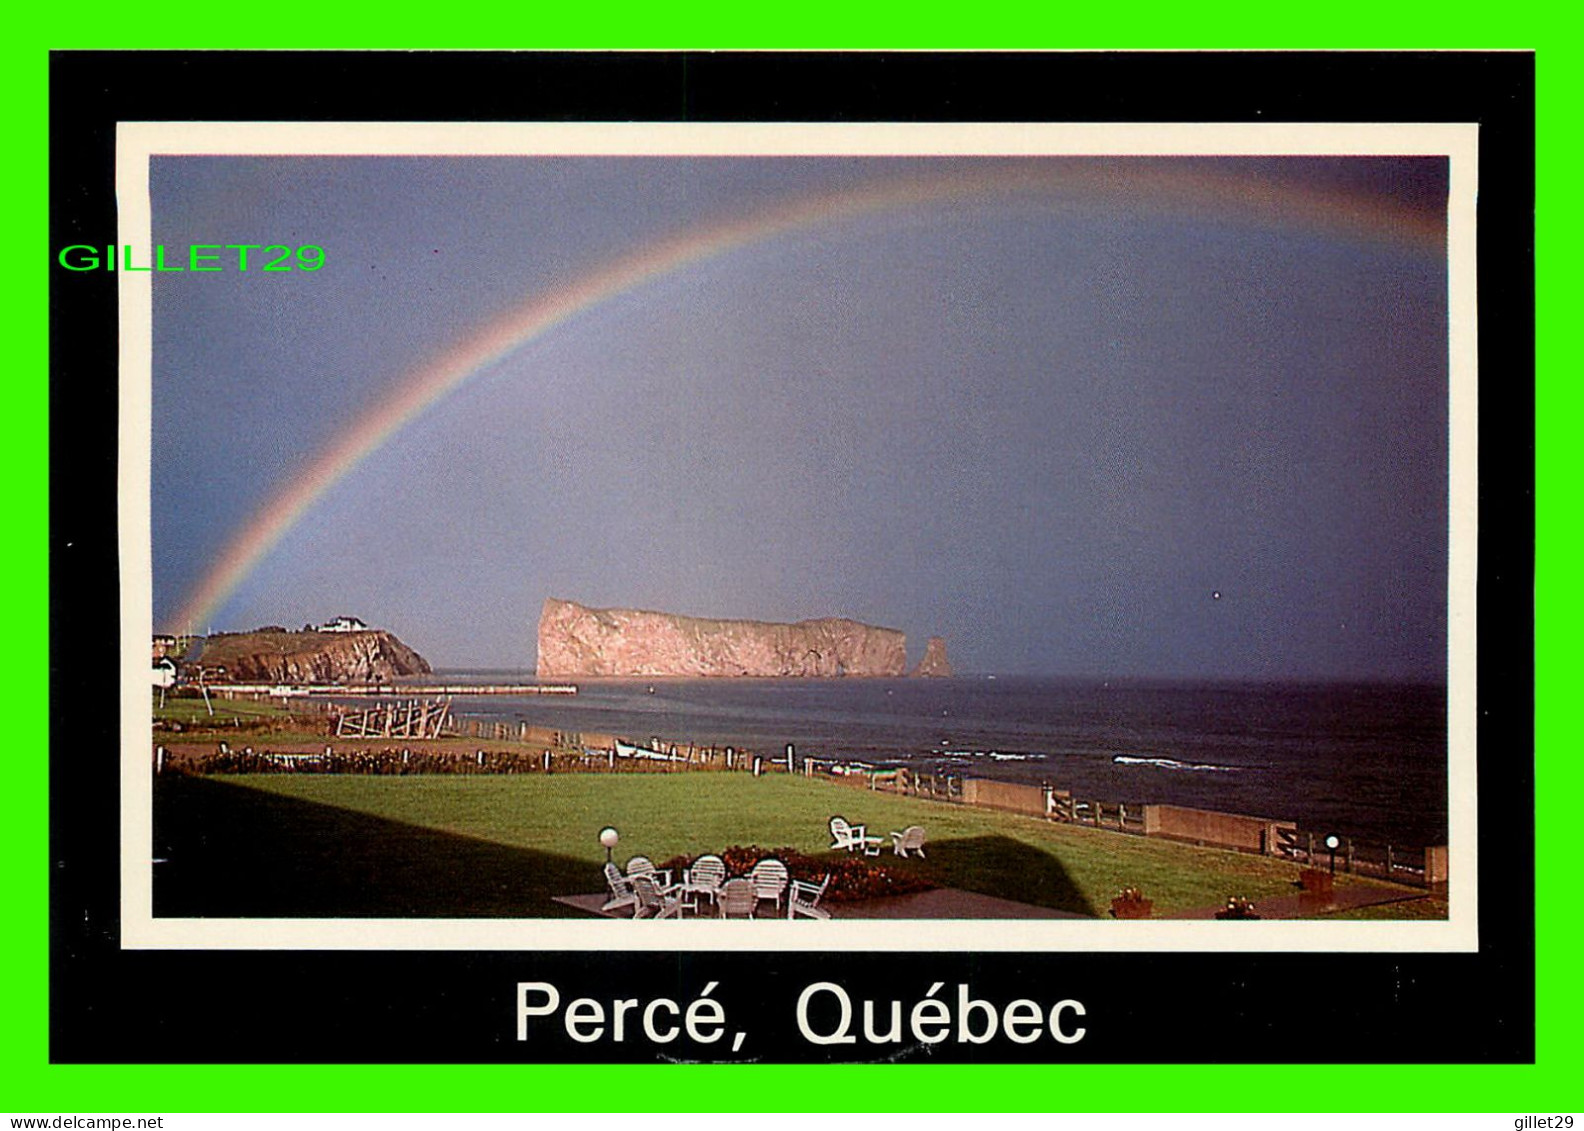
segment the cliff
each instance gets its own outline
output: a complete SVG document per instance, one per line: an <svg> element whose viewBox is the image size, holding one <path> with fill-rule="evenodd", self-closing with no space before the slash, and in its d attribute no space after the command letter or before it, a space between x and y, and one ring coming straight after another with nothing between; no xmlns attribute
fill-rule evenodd
<svg viewBox="0 0 1584 1131"><path fill-rule="evenodd" d="M198 663L208 669L225 667L225 681L302 684L362 684L389 681L398 676L428 674L432 669L423 658L390 633L380 630L337 632L267 630L248 633L220 634L206 639Z"/></svg>
<svg viewBox="0 0 1584 1131"><path fill-rule="evenodd" d="M946 678L953 676L953 670L947 658L945 642L942 637L934 636L927 641L925 654L911 675L915 677Z"/></svg>
<svg viewBox="0 0 1584 1131"><path fill-rule="evenodd" d="M538 675L540 679L597 676L771 677L904 676L906 669L904 633L843 618L827 618L791 623L706 619L632 609L595 609L553 598L545 602L538 625Z"/></svg>

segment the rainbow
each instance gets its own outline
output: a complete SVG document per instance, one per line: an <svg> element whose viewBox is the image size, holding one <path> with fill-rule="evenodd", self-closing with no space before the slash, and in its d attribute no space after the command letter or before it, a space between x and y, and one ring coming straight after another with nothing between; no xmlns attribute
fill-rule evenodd
<svg viewBox="0 0 1584 1131"><path fill-rule="evenodd" d="M1163 214L1281 228L1297 228L1431 252L1445 252L1445 227L1435 218L1392 204L1337 191L1318 191L1157 162L1124 168L1114 164L1074 164L1056 160L959 164L949 175L903 177L791 200L779 206L659 239L604 265L551 292L537 294L403 377L394 391L318 452L296 478L284 485L238 530L188 596L172 623L179 626L205 624L290 529L337 482L410 422L476 373L594 306L690 265L788 234L870 214L960 202L1022 201L1057 209L1123 204Z"/></svg>

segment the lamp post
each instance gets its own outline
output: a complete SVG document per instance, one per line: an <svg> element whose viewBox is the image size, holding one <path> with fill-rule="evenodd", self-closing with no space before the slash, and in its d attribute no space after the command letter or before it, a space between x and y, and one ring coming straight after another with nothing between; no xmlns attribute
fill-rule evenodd
<svg viewBox="0 0 1584 1131"><path fill-rule="evenodd" d="M1335 873L1335 860L1336 852L1341 843L1340 838L1334 834L1326 836L1324 843L1328 851L1330 859L1330 873L1333 877Z"/></svg>
<svg viewBox="0 0 1584 1131"><path fill-rule="evenodd" d="M607 855L607 863L612 863L612 851L619 841L619 832L613 827L607 826L599 832L599 841L606 851Z"/></svg>

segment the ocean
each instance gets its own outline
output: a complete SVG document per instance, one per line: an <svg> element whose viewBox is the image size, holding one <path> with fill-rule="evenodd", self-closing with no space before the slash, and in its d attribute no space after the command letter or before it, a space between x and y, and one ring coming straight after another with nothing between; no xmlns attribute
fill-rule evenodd
<svg viewBox="0 0 1584 1131"><path fill-rule="evenodd" d="M1418 684L1192 683L976 676L939 680L582 680L577 696L459 696L452 706L458 717L530 723L570 731L613 734L642 744L655 736L670 742L729 745L779 757L791 743L797 754L1057 786L1080 798L1132 804L1158 802L1296 820L1303 829L1407 846L1447 843L1447 733L1445 688ZM442 672L448 682L529 682L520 672Z"/></svg>

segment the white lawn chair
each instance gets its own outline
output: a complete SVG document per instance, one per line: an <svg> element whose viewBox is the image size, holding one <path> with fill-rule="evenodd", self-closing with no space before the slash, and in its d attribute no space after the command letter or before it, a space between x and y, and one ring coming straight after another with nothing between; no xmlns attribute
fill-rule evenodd
<svg viewBox="0 0 1584 1131"><path fill-rule="evenodd" d="M707 898L713 903L726 879L727 869L723 859L716 855L708 854L698 858L683 875L683 895L692 897L691 907L697 907L699 896Z"/></svg>
<svg viewBox="0 0 1584 1131"><path fill-rule="evenodd" d="M662 889L672 886L672 877L670 871L657 869L650 859L642 855L633 857L629 860L626 869L626 875L629 880L633 879L640 875L650 875Z"/></svg>
<svg viewBox="0 0 1584 1131"><path fill-rule="evenodd" d="M641 874L630 879L638 902L635 918L663 919L669 917L681 918L683 908L680 890L674 887L661 888L650 874Z"/></svg>
<svg viewBox="0 0 1584 1131"><path fill-rule="evenodd" d="M599 909L603 912L607 912L629 907L635 915L638 909L638 900L630 880L622 874L619 868L614 863L608 862L604 865L604 872L612 897Z"/></svg>
<svg viewBox="0 0 1584 1131"><path fill-rule="evenodd" d="M919 857L925 857L924 846L926 833L923 827L915 825L909 827L901 832L892 831L894 854L900 857L907 857L910 852L916 852Z"/></svg>
<svg viewBox="0 0 1584 1131"><path fill-rule="evenodd" d="M778 859L767 858L758 862L752 870L751 875L756 894L756 900L772 900L778 912L789 881L789 874L786 865Z"/></svg>
<svg viewBox="0 0 1584 1131"><path fill-rule="evenodd" d="M717 900L717 913L720 918L740 917L753 918L755 914L758 900L754 883L751 879L740 877L727 880L720 889Z"/></svg>
<svg viewBox="0 0 1584 1131"><path fill-rule="evenodd" d="M875 856L880 854L881 837L867 835L866 826L861 824L853 825L838 815L830 818L829 825L833 841L831 850L844 849L849 852L859 848L865 855Z"/></svg>
<svg viewBox="0 0 1584 1131"><path fill-rule="evenodd" d="M818 906L819 901L828 886L831 876L827 874L818 886L810 882L794 879L789 883L787 916L790 921L800 915L812 918L825 920L831 918L830 913Z"/></svg>

